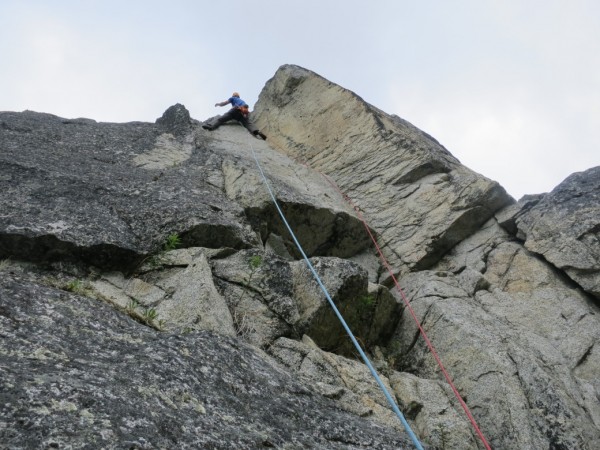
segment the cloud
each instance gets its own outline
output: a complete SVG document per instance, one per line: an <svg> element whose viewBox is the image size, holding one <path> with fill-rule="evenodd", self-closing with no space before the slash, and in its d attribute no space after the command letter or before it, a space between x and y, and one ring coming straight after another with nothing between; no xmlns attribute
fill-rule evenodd
<svg viewBox="0 0 600 450"><path fill-rule="evenodd" d="M1 110L31 109L69 117L88 117L105 121L153 121L174 102L184 103L194 117L202 120L223 111L212 106L236 90L253 106L264 84L282 63L299 64L354 92L385 111L397 114L433 135L468 167L500 182L513 196L550 190L572 172L599 164L600 82L600 1L575 0L567 5L558 1L497 1L459 0L432 6L427 2L381 1L368 10L357 0L324 3L312 0L300 4L268 0L207 3L179 0L168 3L156 1L50 2L0 2Z"/></svg>
<svg viewBox="0 0 600 450"><path fill-rule="evenodd" d="M168 44L161 47L158 37L145 37L125 28L114 27L108 34L101 23L87 29L84 23L69 20L65 17L42 11L29 11L26 17L16 14L15 20L18 24L11 32L13 47L3 50L3 60L8 69L2 76L11 87L10 93L3 98L3 108L15 110L28 109L47 112L67 117L91 117L98 120L117 121L145 120L152 121L175 102L188 102L188 108L208 113L208 106L215 103L205 88L208 83L207 70L199 70L198 65L189 65L189 58L196 58L203 61L203 69L214 67L210 53L197 44L186 46L186 42L179 43L176 51ZM99 29L103 30L99 39Z"/></svg>
<svg viewBox="0 0 600 450"><path fill-rule="evenodd" d="M549 191L570 174L600 164L598 145L600 110L600 14L591 14L600 7L581 1L571 3L567 9L561 2L495 2L484 31L480 24L465 32L468 38L453 47L441 42L448 52L437 62L430 59L430 70L411 74L409 62L402 80L387 80L391 111L400 115L434 136L467 166L499 182L517 199L522 195Z"/></svg>
<svg viewBox="0 0 600 450"><path fill-rule="evenodd" d="M599 131L591 126L591 122L577 120L580 114L593 115L594 103L577 103L581 113L569 119L563 108L557 108L556 104L562 104L565 99L548 94L546 98L535 90L535 81L526 82L512 90L510 86L491 83L478 86L474 79L466 79L461 83L454 84L451 91L429 90L423 87L391 85L390 96L394 104L393 109L419 127L435 137L464 164L474 170L499 182L517 199L523 195L550 191L572 172L584 170L599 163L597 147L590 144Z"/></svg>

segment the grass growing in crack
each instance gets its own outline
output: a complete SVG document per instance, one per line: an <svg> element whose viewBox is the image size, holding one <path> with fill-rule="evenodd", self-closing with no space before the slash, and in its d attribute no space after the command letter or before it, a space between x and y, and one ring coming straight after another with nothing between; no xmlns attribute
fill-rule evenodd
<svg viewBox="0 0 600 450"><path fill-rule="evenodd" d="M136 299L132 298L125 307L125 311L130 317L139 322L141 322L160 331L164 330L165 325L165 321L162 319L158 319L158 314L155 308L151 308L145 307ZM139 308L142 311L138 311Z"/></svg>
<svg viewBox="0 0 600 450"><path fill-rule="evenodd" d="M126 311L131 314L132 313L134 313L136 309L140 306L140 304L138 300L134 298L132 298L128 303L126 307Z"/></svg>
<svg viewBox="0 0 600 450"><path fill-rule="evenodd" d="M153 308L149 308L144 311L143 316L144 320L148 322L152 322L156 319L158 315L155 309Z"/></svg>
<svg viewBox="0 0 600 450"><path fill-rule="evenodd" d="M250 269L250 273L248 277L244 280L243 285L244 288L238 299L237 303L239 303L242 299L245 294L245 289L250 287L250 284L255 274L261 266L263 262L263 258L259 255L253 255L248 260L248 266Z"/></svg>
<svg viewBox="0 0 600 450"><path fill-rule="evenodd" d="M255 274L261 266L263 262L263 258L259 255L255 255L251 257L250 257L248 261L248 266L250 269L250 273L248 277L245 281L244 283L244 287L248 288Z"/></svg>
<svg viewBox="0 0 600 450"><path fill-rule="evenodd" d="M178 233L173 233L168 235L165 241L162 246L162 250L155 255L152 256L149 261L152 266L157 267L161 265L162 259L165 253L176 249L181 246L182 241Z"/></svg>
<svg viewBox="0 0 600 450"><path fill-rule="evenodd" d="M6 270L10 265L10 259L5 259L0 261L0 270Z"/></svg>
<svg viewBox="0 0 600 450"><path fill-rule="evenodd" d="M160 250L156 254L150 255L143 259L143 261L139 264L138 268L144 265L144 263L148 263L152 268L158 268L162 265L163 261L163 256L168 252L176 249L180 247L182 243L181 238L178 233L170 233L165 240L162 245Z"/></svg>
<svg viewBox="0 0 600 450"><path fill-rule="evenodd" d="M359 304L365 307L365 308L369 308L373 306L374 305L376 301L375 297L371 294L366 295L359 298Z"/></svg>
<svg viewBox="0 0 600 450"><path fill-rule="evenodd" d="M91 294L90 285L86 282L79 279L73 279L62 285L58 287L66 291L71 292L75 294L89 297L93 297Z"/></svg>
<svg viewBox="0 0 600 450"><path fill-rule="evenodd" d="M251 277L255 271L262 265L263 261L262 257L259 255L253 255L255 256L250 257L248 263L248 264L252 271L251 274Z"/></svg>
<svg viewBox="0 0 600 450"><path fill-rule="evenodd" d="M163 252L165 252L173 250L177 248L181 245L181 240L180 236L176 233L173 233L168 236L167 237L166 241L163 245Z"/></svg>
<svg viewBox="0 0 600 450"><path fill-rule="evenodd" d="M355 308L355 313L358 315L357 320L364 320L368 319L373 312L376 305L377 301L375 296L369 293L360 297L354 302Z"/></svg>
<svg viewBox="0 0 600 450"><path fill-rule="evenodd" d="M65 286L65 290L76 293L81 291L83 288L83 283L79 280L70 280Z"/></svg>
<svg viewBox="0 0 600 450"><path fill-rule="evenodd" d="M143 322L152 327L160 331L163 331L165 326L165 321L162 319L158 319L158 315L157 311L153 308L146 308L142 314L142 318Z"/></svg>

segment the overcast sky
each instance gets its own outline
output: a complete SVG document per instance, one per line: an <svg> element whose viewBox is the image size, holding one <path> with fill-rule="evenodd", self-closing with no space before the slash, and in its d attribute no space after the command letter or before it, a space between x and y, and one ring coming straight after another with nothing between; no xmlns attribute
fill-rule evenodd
<svg viewBox="0 0 600 450"><path fill-rule="evenodd" d="M361 0L230 0L226 1L80 0L0 0L0 111L35 110L69 118L84 117L110 122L155 121L171 104L183 103L199 121L224 111L213 106L237 90L252 107L266 82L282 64L298 64L352 91L384 111L398 115L432 135L468 167L501 183L513 197L549 191L570 174L600 164L600 0Z"/></svg>

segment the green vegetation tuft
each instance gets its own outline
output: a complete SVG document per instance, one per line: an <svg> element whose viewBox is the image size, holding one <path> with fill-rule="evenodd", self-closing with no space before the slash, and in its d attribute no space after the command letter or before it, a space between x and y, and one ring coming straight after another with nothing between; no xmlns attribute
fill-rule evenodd
<svg viewBox="0 0 600 450"><path fill-rule="evenodd" d="M359 300L360 304L367 308L368 308L374 305L376 301L375 297L371 294L367 294L367 295L360 297Z"/></svg>
<svg viewBox="0 0 600 450"><path fill-rule="evenodd" d="M144 320L148 323L152 322L156 319L158 315L155 309L153 308L149 308L144 311L143 316Z"/></svg>
<svg viewBox="0 0 600 450"><path fill-rule="evenodd" d="M132 313L140 306L140 304L138 300L134 298L132 298L129 302L126 307L127 312L131 314Z"/></svg>
<svg viewBox="0 0 600 450"><path fill-rule="evenodd" d="M180 236L176 233L171 233L167 238L164 244L163 245L163 251L165 252L173 250L177 248L181 245L181 240Z"/></svg>
<svg viewBox="0 0 600 450"><path fill-rule="evenodd" d="M80 295L89 296L89 284L81 280L77 279L74 279L69 281L65 284L59 287L66 291L74 293Z"/></svg>
<svg viewBox="0 0 600 450"><path fill-rule="evenodd" d="M251 257L250 256L248 264L250 268L254 271L255 271L262 265L263 261L262 257L259 255L255 255Z"/></svg>

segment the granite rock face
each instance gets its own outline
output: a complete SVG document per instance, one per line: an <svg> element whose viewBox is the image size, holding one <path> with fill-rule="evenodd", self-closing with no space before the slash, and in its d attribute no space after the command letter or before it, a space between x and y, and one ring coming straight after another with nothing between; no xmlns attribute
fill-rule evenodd
<svg viewBox="0 0 600 450"><path fill-rule="evenodd" d="M101 302L37 284L24 277L4 272L0 281L0 335L4 344L0 347L0 448L114 448L133 449L176 448L186 449L277 448L380 448L409 448L408 444L395 430L369 423L355 415L338 410L333 403L305 386L254 348L236 339L205 331L182 334L159 333L138 323Z"/></svg>
<svg viewBox="0 0 600 450"><path fill-rule="evenodd" d="M280 338L269 348L269 352L279 362L288 367L325 397L335 399L340 408L363 417L375 417L379 422L402 431L401 423L389 408L380 388L365 365L354 360L323 351L307 336L300 341ZM381 375L383 382L388 390L393 393L406 417L412 422L416 433L434 448L478 449L477 441L468 421L454 409L452 392L441 382L417 377L404 372L398 372L389 367L382 355L376 351L374 357L379 370L386 375Z"/></svg>
<svg viewBox="0 0 600 450"><path fill-rule="evenodd" d="M156 124L141 123L113 124L61 119L55 116L30 112L1 114L0 155L1 173L0 188L4 194L0 200L0 209L11 213L0 216L0 258L15 257L44 262L71 260L105 268L131 270L151 253L159 249L168 234L179 233L185 246L247 248L257 246L272 233L284 235L284 226L273 214L273 207L255 168L248 144L250 136L239 127L228 127L229 139L215 140L225 129L210 135L197 127L191 128L188 112L172 106ZM270 151L264 142L255 140L254 148L261 157L283 208L300 235L306 234L306 251L310 254L347 256L366 246L362 225L353 217L352 210L336 197L335 192L321 177L302 168L292 167L288 159ZM244 187L242 194L236 183Z"/></svg>
<svg viewBox="0 0 600 450"><path fill-rule="evenodd" d="M466 168L434 139L398 117L389 115L367 103L355 94L328 81L314 73L296 66L283 66L266 85L256 106L257 123L270 136L270 143L292 157L331 177L343 192L351 197L369 220L370 226L377 230L386 255L398 273L428 268L453 246L476 230L499 209L513 201L498 184Z"/></svg>
<svg viewBox="0 0 600 450"><path fill-rule="evenodd" d="M516 221L519 237L524 240L527 249L542 256L553 265L561 269L588 293L600 300L600 207L600 167L595 167L583 172L573 174L548 194L543 197L536 205L519 215Z"/></svg>
<svg viewBox="0 0 600 450"><path fill-rule="evenodd" d="M600 330L598 303L594 301L598 268L597 229L600 223L598 193L598 167L569 178L550 194L526 197L516 205L498 185L464 168L432 138L397 117L387 115L354 94L298 66L283 66L266 85L257 104L258 122L279 150L329 175L362 211L395 272L400 274L400 284L441 357L494 448L592 448L591 443L599 440L599 391L593 372L600 370L596 346ZM390 365L402 373L408 372L422 379L443 379L411 316L404 309L396 331L383 350ZM383 274L378 280L389 285L391 280ZM566 274L578 285L568 282Z"/></svg>
<svg viewBox="0 0 600 450"><path fill-rule="evenodd" d="M410 448L406 433L339 323L278 214L254 160L257 156L278 203L329 293L426 449L483 449L483 445L434 360L405 303L406 299L493 449L592 449L600 439L600 313L598 299L598 230L600 226L598 167L571 176L550 193L527 196L515 203L498 184L466 168L430 136L396 116L383 113L354 94L299 66L282 66L262 91L253 117L270 140L257 140L235 122L207 132L180 103L169 108L155 123L111 124L31 112L0 114L0 448ZM363 215L377 240L404 295L399 292L379 260L359 216Z"/></svg>

